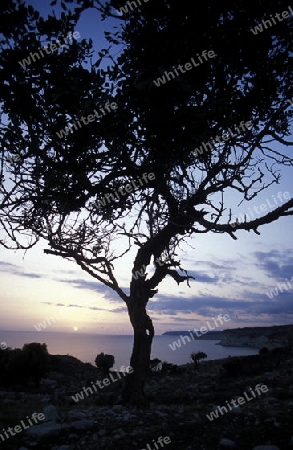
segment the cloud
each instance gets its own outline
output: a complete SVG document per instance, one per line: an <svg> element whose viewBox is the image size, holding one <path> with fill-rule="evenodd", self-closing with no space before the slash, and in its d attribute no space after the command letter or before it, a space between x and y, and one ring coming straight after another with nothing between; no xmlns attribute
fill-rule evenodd
<svg viewBox="0 0 293 450"><path fill-rule="evenodd" d="M110 312L117 313L123 313L123 314L128 311L127 308L128 307L118 307L120 308L115 308L117 309L110 310Z"/></svg>
<svg viewBox="0 0 293 450"><path fill-rule="evenodd" d="M231 260L223 259L218 259L217 257L217 263L214 262L210 260L196 260L196 264L197 266L201 265L201 266L210 268L218 270L228 270L233 271L235 268L235 261ZM189 265L191 262L194 266L195 262L194 259L193 259L186 257L182 257L182 262L186 261Z"/></svg>
<svg viewBox="0 0 293 450"><path fill-rule="evenodd" d="M1 261L0 262L0 266L7 267L16 268L19 267L13 264Z"/></svg>
<svg viewBox="0 0 293 450"><path fill-rule="evenodd" d="M293 275L293 254L292 250L288 250L280 251L275 249L268 252L255 252L254 254L257 260L259 265L265 272L268 276L272 277L276 280L283 280L290 279Z"/></svg>
<svg viewBox="0 0 293 450"><path fill-rule="evenodd" d="M221 280L220 279L220 278L215 276L211 276L204 272L194 271L190 270L192 271L188 271L188 275L194 277L197 282L211 283L215 283Z"/></svg>
<svg viewBox="0 0 293 450"><path fill-rule="evenodd" d="M38 278L38 279L42 278L46 278L46 276L39 275L39 274L28 273L22 272L24 273L19 273L20 276L22 276L30 278Z"/></svg>
<svg viewBox="0 0 293 450"><path fill-rule="evenodd" d="M292 299L293 293L293 289L283 292L271 299L264 293L256 293L248 290L244 292L242 298L237 298L219 297L211 295L203 295L199 297L178 297L166 295L158 295L158 300L149 302L147 306L148 310L157 317L163 315L173 316L175 322L194 321L197 319L190 319L182 316L193 314L205 318L214 317L220 314L228 314L232 317L239 317L239 321L247 315L250 321L254 318L258 322L261 316L270 316L272 321L274 318L279 321L279 317L288 315L287 319L284 323L288 323L289 317L293 312L293 304Z"/></svg>
<svg viewBox="0 0 293 450"><path fill-rule="evenodd" d="M84 306L72 304L71 304L66 307L80 308L84 308Z"/></svg>
<svg viewBox="0 0 293 450"><path fill-rule="evenodd" d="M202 283L195 295L190 296L181 288L176 295L158 294L147 303L147 310L153 320L162 321L162 316L169 317L173 324L187 323L208 320L220 314L229 314L236 322L251 325L255 323L286 323L293 318L292 290L284 291L271 299L265 294L276 287L278 282L284 282L293 276L293 251L282 251L274 249L270 251L257 251L253 253L250 261L243 261L241 255L234 260L201 261L197 261L197 270L191 270L187 273L196 279L191 283ZM75 288L89 290L100 294L111 303L121 302L117 307L111 310L88 306L82 306L92 310L112 312L125 315L127 309L120 297L109 288L98 281L89 281L78 278L72 279L62 279L57 281L69 284ZM266 284L265 280L266 276L270 276L270 285ZM249 267L250 272L248 274L243 269L244 265ZM71 305L70 307L82 308L80 305ZM124 292L128 293L128 288L123 288ZM189 265L195 261L188 260ZM257 275L254 279L254 268Z"/></svg>
<svg viewBox="0 0 293 450"><path fill-rule="evenodd" d="M56 270L52 270L53 273L57 273L60 274L60 273L72 275L74 274L75 275L79 273L79 270L63 270L65 269L61 270L60 269Z"/></svg>
<svg viewBox="0 0 293 450"><path fill-rule="evenodd" d="M56 279L56 281L64 283L66 283L77 289L81 289L93 291L93 292L102 294L106 299L112 301L116 301L119 299L121 302L121 298L110 288L98 281L89 281L81 279L77 278L79 279Z"/></svg>
<svg viewBox="0 0 293 450"><path fill-rule="evenodd" d="M163 311L168 314L176 312L183 312L188 314L193 313L201 314L204 313L210 313L214 314L214 311L222 312L228 308L238 308L241 306L247 306L248 302L245 300L236 301L233 299L222 297L211 296L191 297L178 297L160 294L162 295L158 295L158 300L149 302L147 308L156 311Z"/></svg>
<svg viewBox="0 0 293 450"><path fill-rule="evenodd" d="M9 263L1 261L0 262L0 271L2 272L9 273L13 275L24 277L39 279L42 278L47 278L47 276L28 272L24 272L19 266Z"/></svg>
<svg viewBox="0 0 293 450"><path fill-rule="evenodd" d="M51 302L42 302L40 303L45 304L47 305L61 307L85 309L96 311L103 311L117 313L123 312L123 313L127 312L127 308L125 307L121 307L111 310L112 309L99 308L99 307L83 305L73 304L66 305L61 303L55 303L55 304Z"/></svg>

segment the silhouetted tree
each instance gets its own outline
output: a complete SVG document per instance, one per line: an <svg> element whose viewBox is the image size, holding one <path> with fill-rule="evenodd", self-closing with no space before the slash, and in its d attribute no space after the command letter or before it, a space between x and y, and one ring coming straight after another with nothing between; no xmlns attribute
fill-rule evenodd
<svg viewBox="0 0 293 450"><path fill-rule="evenodd" d="M191 354L191 358L195 366L198 366L200 360L206 359L207 357L207 355L203 352L194 352Z"/></svg>
<svg viewBox="0 0 293 450"><path fill-rule="evenodd" d="M134 370L127 379L124 402L141 401L149 365L154 328L147 310L148 301L154 297L161 282L169 275L178 284L191 278L181 265L177 254L180 242L193 235L208 233L226 233L234 240L240 230L259 232L259 227L292 213L293 199L288 200L254 219L235 220L236 214L229 202L229 192L237 193L240 200L253 201L259 192L280 181L280 167L292 167L292 158L288 148L292 112L288 101L292 94L292 20L284 20L256 35L250 30L264 18L287 9L287 2L279 0L238 0L191 2L187 0L158 0L144 3L119 17L114 7L121 6L120 2L106 2L104 6L97 0L75 0L79 6L72 12L64 11L60 20L51 14L46 20L18 0L7 0L0 5L2 29L0 65L2 113L6 116L0 127L1 157L0 216L2 243L6 248L31 248L42 238L49 244L44 253L72 260L99 282L112 289L125 303L134 332L134 343L130 363ZM72 30L82 11L89 7L99 8L110 25L116 17L118 30L106 34L110 47L100 52L97 60L92 54L92 42L76 41L23 67L19 63L32 52L38 52L44 41L55 42ZM129 292L124 290L115 270L115 262L137 248L130 273ZM76 123L107 102L116 102L118 108L81 127ZM57 134L69 121L76 125L61 139ZM192 57L197 65L183 73L179 67L191 62ZM104 72L98 70L104 57L109 65ZM158 88L153 81L163 76L164 80ZM113 195L128 183L127 191ZM63 7L71 7L71 1L64 0ZM152 275L146 271L151 265L154 269Z"/></svg>
<svg viewBox="0 0 293 450"><path fill-rule="evenodd" d="M40 381L49 368L49 356L46 344L34 343L25 344L22 349L14 349L8 348L4 350L0 350L0 383L5 386L18 385L25 385L29 380L33 380L38 387L40 382Z"/></svg>
<svg viewBox="0 0 293 450"><path fill-rule="evenodd" d="M95 363L98 369L105 373L105 374L109 374L110 367L111 369L115 363L115 360L113 355L104 354L103 352L99 354L98 354L95 359Z"/></svg>
<svg viewBox="0 0 293 450"><path fill-rule="evenodd" d="M23 346L22 351L25 367L25 372L27 377L31 377L37 386L39 386L41 378L45 375L49 368L49 355L46 344L34 343L28 343Z"/></svg>

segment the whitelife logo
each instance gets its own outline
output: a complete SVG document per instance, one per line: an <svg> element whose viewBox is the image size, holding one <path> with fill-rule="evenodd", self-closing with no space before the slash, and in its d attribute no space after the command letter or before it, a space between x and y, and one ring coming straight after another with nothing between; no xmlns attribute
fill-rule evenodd
<svg viewBox="0 0 293 450"><path fill-rule="evenodd" d="M142 5L141 1L139 0L135 0L137 1L128 1L124 6L120 7L118 11L121 16L124 12L126 15L129 11L129 10L131 11L137 8ZM142 0L145 2L143 3L147 3L150 0Z"/></svg>
<svg viewBox="0 0 293 450"><path fill-rule="evenodd" d="M203 153L213 149L217 144L216 143L220 144L231 139L231 138L236 137L241 134L247 130L251 129L252 125L251 121L246 122L242 121L239 125L239 127L235 125L233 126L235 130L231 130L233 129L229 127L227 132L222 133L222 137L218 135L209 141L201 144L202 145L198 148L197 148L192 152L193 156L198 157L198 156L203 154ZM234 131L238 134L234 134L233 132Z"/></svg>
<svg viewBox="0 0 293 450"><path fill-rule="evenodd" d="M273 204L270 203L270 199L266 199L266 203L264 203L259 206L255 206L253 207L253 211L259 216L263 213L268 212L268 207L272 209L280 203L281 204L285 202L285 200L290 200L291 197L289 192L287 191L285 192L278 192L277 196L277 200L274 195L271 196L273 200ZM251 208L248 208L248 212L245 214L241 213L233 224L232 222L231 225L233 227L235 227L242 222L245 223L246 219L253 220L257 217L255 215L251 210Z"/></svg>
<svg viewBox="0 0 293 450"><path fill-rule="evenodd" d="M46 316L44 320L36 325L34 325L34 327L38 332L42 330L47 328L47 327L52 325L52 321L54 324L61 319L67 318L69 314L65 314L61 312L61 313L53 315L54 316Z"/></svg>
<svg viewBox="0 0 293 450"><path fill-rule="evenodd" d="M78 120L72 123L68 123L66 127L56 132L57 135L60 139L66 136L70 133L73 133L73 129L76 131L82 127L83 125L87 125L90 123L95 121L95 118L100 119L105 115L113 110L114 112L118 107L118 106L115 102L109 103L111 102L107 102L104 106L103 108L99 108L99 109L102 113L102 115L99 114L96 109L92 111L95 114L90 114L86 117L83 116ZM82 125L81 123L80 121L82 121ZM106 108L107 112L105 110Z"/></svg>
<svg viewBox="0 0 293 450"><path fill-rule="evenodd" d="M231 412L233 408L236 408L245 403L247 402L245 401L250 401L258 397L255 393L251 387L250 390L252 397L250 398L247 394L247 392L244 392L244 397L238 397L235 401L235 399L230 400L230 402L226 401L226 403L229 409L229 411L228 410L226 406L217 406L217 409L206 415L207 418L211 421L219 417L219 411L221 415L222 415L229 412L230 410ZM263 393L269 392L268 391L268 386L264 385L257 384L254 388L258 395L259 396ZM233 403L231 404L234 406L230 406L232 405L229 403Z"/></svg>
<svg viewBox="0 0 293 450"><path fill-rule="evenodd" d="M42 413L36 413L36 412L32 414L31 419L27 416L26 418L30 426L26 426L25 422L21 419L21 425L17 425L12 428L13 427L8 427L6 431L3 427L3 431L0 434L0 438L1 438L3 442L10 437L16 435L16 433L19 433L27 429L31 426L33 426L39 422L37 421L42 421L45 419L45 415ZM33 419L35 423L32 422ZM5 435L5 439L4 437L3 435ZM10 436L9 435L8 433L10 433Z"/></svg>
<svg viewBox="0 0 293 450"><path fill-rule="evenodd" d="M290 17L290 12L292 17L293 11L291 6L288 6L288 10L291 12L285 11L281 12L283 13L276 13L275 16L271 15L269 20L262 20L262 22L253 28L249 30L255 35L256 35L264 31L264 29L267 29L274 26L275 24L276 26L278 22L276 22L275 17L281 23L284 19L288 19Z"/></svg>
<svg viewBox="0 0 293 450"><path fill-rule="evenodd" d="M143 265L141 269L136 271L135 274L133 271L132 274L132 278L136 280L139 278L144 276L147 266ZM153 261L161 267L164 265L164 262L161 261L159 257L157 258Z"/></svg>
<svg viewBox="0 0 293 450"><path fill-rule="evenodd" d="M73 38L76 39L80 38L80 33L78 32L69 32L66 37L63 38L64 45L58 40L56 40L56 44L54 43L39 49L39 51L35 53L31 52L28 57L18 62L21 66L24 69L32 64L32 62L36 62L36 57L38 61L39 60L44 57L46 56L44 52L48 55L52 53L60 48L61 48L72 43L73 42ZM49 49L50 46L50 51Z"/></svg>
<svg viewBox="0 0 293 450"><path fill-rule="evenodd" d="M289 282L292 281L293 281L293 275L290 280L286 279L287 283L288 284L282 283L278 283L277 287L272 290L267 292L266 295L271 299L279 295L279 294L284 292L285 291L283 290L288 291L293 288L292 284Z"/></svg>
<svg viewBox="0 0 293 450"><path fill-rule="evenodd" d="M131 180L131 182L122 187L119 188L118 191L119 192L115 191L113 193L107 194L100 200L100 198L96 203L95 201L95 206L99 209L103 206L107 205L106 204L106 200L110 205L111 201L120 200L120 196L118 195L124 196L136 190L145 183L148 183L149 179L151 181L155 179L155 174L151 172L150 174L145 173L142 175L142 179L138 178L135 180ZM136 180L139 184L140 185L136 185Z"/></svg>
<svg viewBox="0 0 293 450"><path fill-rule="evenodd" d="M92 387L83 387L83 391L81 391L70 397L76 402L76 403L85 398L84 394L84 392L88 398L89 394L89 392L92 396L94 392L98 392L98 391L95 385L96 384L98 385L100 389L102 389L107 386L109 386L113 381L113 383L121 379L122 377L120 373L121 371L124 377L128 374L132 373L134 369L130 366L124 367L126 366L121 366L120 371L110 372L109 375L110 378L104 378L101 382L100 380L96 380L96 382L91 381ZM115 372L116 374L118 378L116 380L113 376Z"/></svg>
<svg viewBox="0 0 293 450"><path fill-rule="evenodd" d="M172 442L171 441L170 437L166 436L164 438L161 436L160 436L157 441L156 443L154 439L153 440L154 449L149 445L151 444L147 444L145 449L141 449L144 450L158 450L163 447L164 447L164 444L168 444ZM160 444L161 447L158 446L157 443Z"/></svg>
<svg viewBox="0 0 293 450"><path fill-rule="evenodd" d="M211 49L210 51L204 50L201 55L197 54L197 60L196 62L194 58L191 58L191 63L189 62L184 65L184 66L179 64L177 67L173 66L173 71L167 72L169 71L165 71L163 76L159 77L155 80L153 80L153 83L157 86L155 87L159 87L164 84L168 81L172 81L171 80L170 76L173 79L180 76L180 73L182 74L183 74L192 69L196 67L198 67L209 59L214 57L217 55ZM179 73L178 74L178 70L181 72Z"/></svg>
<svg viewBox="0 0 293 450"><path fill-rule="evenodd" d="M169 346L174 352L177 348L181 348L181 340L183 344L184 345L188 342L192 342L188 335L184 335L184 336L180 335L180 338L176 341L175 341L171 344L169 344ZM209 330L204 326L199 329L201 330L196 330L196 328L191 333L191 330L188 330L192 339L193 341L194 339L194 335L195 333L197 337L199 337L203 334L207 333L210 330L211 331L216 329L212 327L211 328L208 320L206 323L209 329ZM213 318L214 323L217 328L220 325L216 322L219 321L222 326L223 324L223 320L226 322L232 319L231 318L228 314L225 314L222 319L222 314L219 314L217 318L218 319ZM185 343L185 339L187 339L187 342L186 341Z"/></svg>

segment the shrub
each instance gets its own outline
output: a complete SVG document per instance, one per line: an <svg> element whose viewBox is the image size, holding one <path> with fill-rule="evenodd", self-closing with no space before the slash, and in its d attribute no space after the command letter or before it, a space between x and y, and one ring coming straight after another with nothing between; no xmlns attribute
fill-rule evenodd
<svg viewBox="0 0 293 450"><path fill-rule="evenodd" d="M274 363L277 368L280 364L282 360L283 361L291 357L291 348L287 347L275 347L277 348L273 348L270 352L270 355L271 359Z"/></svg>
<svg viewBox="0 0 293 450"><path fill-rule="evenodd" d="M171 374L175 373L179 373L180 371L180 369L178 365L171 363L169 363L165 361L163 361L162 364L161 372L169 373Z"/></svg>
<svg viewBox="0 0 293 450"><path fill-rule="evenodd" d="M14 349L8 348L4 350L0 350L0 384L7 387L13 385L25 385L29 379L32 379L38 387L40 380L47 370L48 368L49 356L46 344L32 343L30 344L25 344L22 349Z"/></svg>
<svg viewBox="0 0 293 450"><path fill-rule="evenodd" d="M47 371L49 367L49 356L46 344L34 343L24 344L22 351L26 369L25 371L28 378L32 378L38 387L41 379Z"/></svg>
<svg viewBox="0 0 293 450"><path fill-rule="evenodd" d="M242 361L237 357L229 357L229 359L225 362L223 363L223 367L226 371L228 375L233 376L240 374L243 370Z"/></svg>
<svg viewBox="0 0 293 450"><path fill-rule="evenodd" d="M153 372L157 372L162 370L162 364L160 359L156 358L151 360L150 361L150 371Z"/></svg>
<svg viewBox="0 0 293 450"><path fill-rule="evenodd" d="M22 359L21 361L22 353L20 349L12 350L10 347L4 350L0 350L0 384L6 387L15 384L21 384L24 380L23 372L24 366Z"/></svg>
<svg viewBox="0 0 293 450"><path fill-rule="evenodd" d="M204 352L197 352L196 354L194 351L191 355L191 358L194 363L195 366L198 366L200 360L202 360L208 357L207 356Z"/></svg>
<svg viewBox="0 0 293 450"><path fill-rule="evenodd" d="M110 368L112 368L115 363L115 360L113 355L104 354L103 352L96 356L95 363L98 369L108 375L109 373Z"/></svg>

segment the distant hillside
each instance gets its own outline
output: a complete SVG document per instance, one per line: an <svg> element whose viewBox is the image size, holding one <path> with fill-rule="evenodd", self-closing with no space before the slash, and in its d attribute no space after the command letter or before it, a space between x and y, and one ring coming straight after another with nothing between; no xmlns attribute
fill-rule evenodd
<svg viewBox="0 0 293 450"><path fill-rule="evenodd" d="M225 330L222 333L221 341L218 345L229 346L237 346L255 348L269 347L269 349L282 346L293 346L293 325L281 325L283 326L261 327L249 327Z"/></svg>
<svg viewBox="0 0 293 450"><path fill-rule="evenodd" d="M208 332L204 334L200 334L199 330L198 332L199 336L197 336L194 332L190 331L168 331L164 333L163 334L163 335L180 336L180 335L184 336L186 335L191 336L191 332L193 334L194 338L194 339L211 340L221 340L223 336L221 331L208 331Z"/></svg>
<svg viewBox="0 0 293 450"><path fill-rule="evenodd" d="M293 347L293 325L281 325L283 326L260 327L248 327L233 329L229 329L222 331L210 331L197 337L195 333L193 333L194 339L211 340L220 340L219 345L224 346L258 348L267 347L270 349L283 346ZM162 335L179 336L189 335L192 333L188 331L167 331Z"/></svg>

